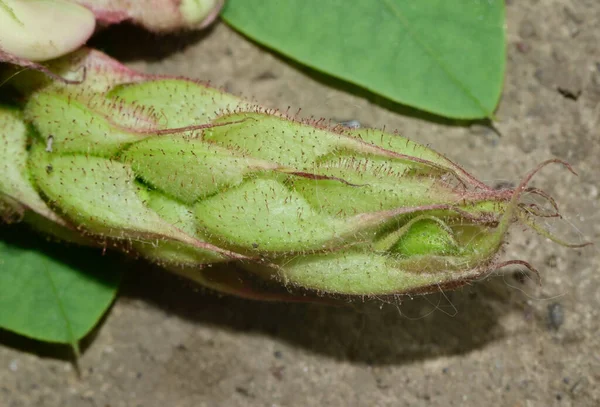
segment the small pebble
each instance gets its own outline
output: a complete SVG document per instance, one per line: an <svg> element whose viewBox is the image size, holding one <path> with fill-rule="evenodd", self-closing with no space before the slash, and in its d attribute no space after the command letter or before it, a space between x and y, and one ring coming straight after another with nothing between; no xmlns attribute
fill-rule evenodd
<svg viewBox="0 0 600 407"><path fill-rule="evenodd" d="M535 37L536 33L535 27L533 23L532 22L528 20L524 20L521 24L518 32L520 37L525 39Z"/></svg>
<svg viewBox="0 0 600 407"><path fill-rule="evenodd" d="M524 54L525 53L529 52L530 48L530 47L527 42L519 41L516 44L516 48L519 52Z"/></svg>
<svg viewBox="0 0 600 407"><path fill-rule="evenodd" d="M548 318L549 328L553 330L558 330L564 322L564 309L560 303L553 303L548 306Z"/></svg>
<svg viewBox="0 0 600 407"><path fill-rule="evenodd" d="M360 122L356 120L349 120L347 121L343 121L338 124L342 125L342 126L354 129L360 128L361 126Z"/></svg>

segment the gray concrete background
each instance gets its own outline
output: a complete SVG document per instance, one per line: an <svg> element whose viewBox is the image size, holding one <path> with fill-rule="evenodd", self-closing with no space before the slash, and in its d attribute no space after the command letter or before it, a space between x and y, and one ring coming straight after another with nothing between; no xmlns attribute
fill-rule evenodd
<svg viewBox="0 0 600 407"><path fill-rule="evenodd" d="M91 338L80 362L82 376L78 377L63 348L41 345L4 333L0 334L0 406L118 407L123 406L422 406L600 406L600 263L597 246L580 250L565 249L516 226L503 256L528 260L538 267L544 280L541 288L515 268L462 290L420 297L397 304L370 303L341 308L313 305L268 304L216 296L180 279L144 265L133 264L117 303ZM430 121L411 110L395 106L370 95L343 92L343 85L325 81L321 76L289 64L249 42L220 23L207 33L157 39L136 30L111 29L101 35L97 42L135 68L149 72L189 76L207 80L272 107L302 109L303 115L343 120L357 120L365 126L385 126L448 155L479 178L491 184L517 181L538 162L553 157L565 158L581 173L577 178L556 166L545 169L533 183L556 197L565 219L548 225L557 234L574 241L597 240L599 235L600 113L600 3L594 0L531 0L527 2L507 1L508 59L505 88L496 126L502 137L482 125L458 126L441 120ZM575 101L562 95L558 89L580 96Z"/></svg>

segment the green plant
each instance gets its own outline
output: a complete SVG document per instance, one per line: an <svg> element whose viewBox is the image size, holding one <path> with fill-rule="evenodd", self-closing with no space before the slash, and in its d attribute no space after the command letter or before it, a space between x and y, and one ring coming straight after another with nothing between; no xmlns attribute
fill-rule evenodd
<svg viewBox="0 0 600 407"><path fill-rule="evenodd" d="M307 293L360 296L430 292L463 285L511 262L529 266L525 261L501 262L496 258L510 225L518 221L557 241L534 222L536 216L558 216L555 202L543 192L526 186L531 178L546 162L533 169L515 189L494 190L473 177L461 167L432 150L400 136L373 129L351 129L295 118L284 113L265 108L191 80L149 76L134 72L96 51L83 50L47 65L51 78L34 72L24 72L9 81L19 94L13 106L0 109L0 161L5 176L0 182L0 201L5 219L21 219L37 229L79 244L118 249L141 256L217 290L251 298L274 299L298 299ZM523 200L524 193L545 197L555 210L549 212ZM0 287L0 298L16 298L9 294L17 285ZM3 271L17 282L21 276L16 268ZM297 296L272 289L275 284L297 292ZM96 307L106 307L106 295L102 295ZM65 341L63 335L45 340Z"/></svg>

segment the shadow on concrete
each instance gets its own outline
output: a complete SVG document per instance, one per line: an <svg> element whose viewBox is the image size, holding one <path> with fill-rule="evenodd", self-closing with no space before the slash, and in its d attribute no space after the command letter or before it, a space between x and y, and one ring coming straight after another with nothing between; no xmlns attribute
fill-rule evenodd
<svg viewBox="0 0 600 407"><path fill-rule="evenodd" d="M328 357L373 365L401 364L417 360L470 352L504 336L498 321L503 315L514 310L522 300L514 297L525 295L508 286L503 278L493 278L462 290L403 299L402 304L375 300L369 301L342 302L339 307L318 304L294 303L272 303L246 300L205 292L193 283L149 266L144 270L130 273L125 280L122 290L122 296L141 299L168 312L197 323L234 331L260 333Z"/></svg>
<svg viewBox="0 0 600 407"><path fill-rule="evenodd" d="M158 61L182 51L209 36L212 31L210 27L204 30L192 30L162 34L153 33L130 23L122 23L102 29L88 42L89 46L100 50L122 62L147 61Z"/></svg>
<svg viewBox="0 0 600 407"><path fill-rule="evenodd" d="M230 296L220 296L189 281L142 261L136 262L121 258L120 267L133 269L125 274L120 291L121 296L131 299L140 299L148 304L195 323L242 333L250 332L268 336L331 358L373 365L399 364L446 355L451 355L468 353L502 337L504 333L498 322L504 314L516 311L526 295L508 286L502 278L493 278L457 291L403 298L401 304L399 300L340 301L340 306L305 303L281 303L246 300ZM44 343L0 329L0 344L41 356L73 361L73 352L69 346ZM82 353L92 343L98 331L102 328L103 320L81 343ZM89 260L93 257L87 252L87 265L103 261L97 252L98 262ZM87 272L85 265L77 264L82 272ZM88 250L77 247L75 251Z"/></svg>

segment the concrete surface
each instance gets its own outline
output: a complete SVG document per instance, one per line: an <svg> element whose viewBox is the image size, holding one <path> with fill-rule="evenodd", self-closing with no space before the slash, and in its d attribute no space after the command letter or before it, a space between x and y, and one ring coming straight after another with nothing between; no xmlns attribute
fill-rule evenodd
<svg viewBox="0 0 600 407"><path fill-rule="evenodd" d="M90 339L80 362L81 378L75 372L65 348L43 345L4 333L0 333L0 405L9 407L234 406L528 406L600 406L600 259L598 246L579 250L565 249L521 228L514 229L504 257L527 259L539 268L543 278L542 288L516 268L506 269L503 274L461 290L405 300L402 304L373 302L342 309L318 305L267 304L217 296L153 268L133 263L117 303ZM555 233L574 241L597 240L600 232L599 192L600 162L600 4L595 0L532 0L525 2L507 1L508 63L505 87L496 126L501 136L482 124L461 125L435 120L352 88L353 95L344 91L345 85L328 81L319 75L289 64L249 42L220 23L208 33L157 39L138 30L115 28L101 34L96 43L137 69L202 78L273 107L301 109L304 115L343 120L357 120L365 126L385 126L441 151L490 184L518 181L534 164L551 157L565 158L581 173L577 178L556 166L545 169L533 182L555 197L565 218L549 225Z"/></svg>

